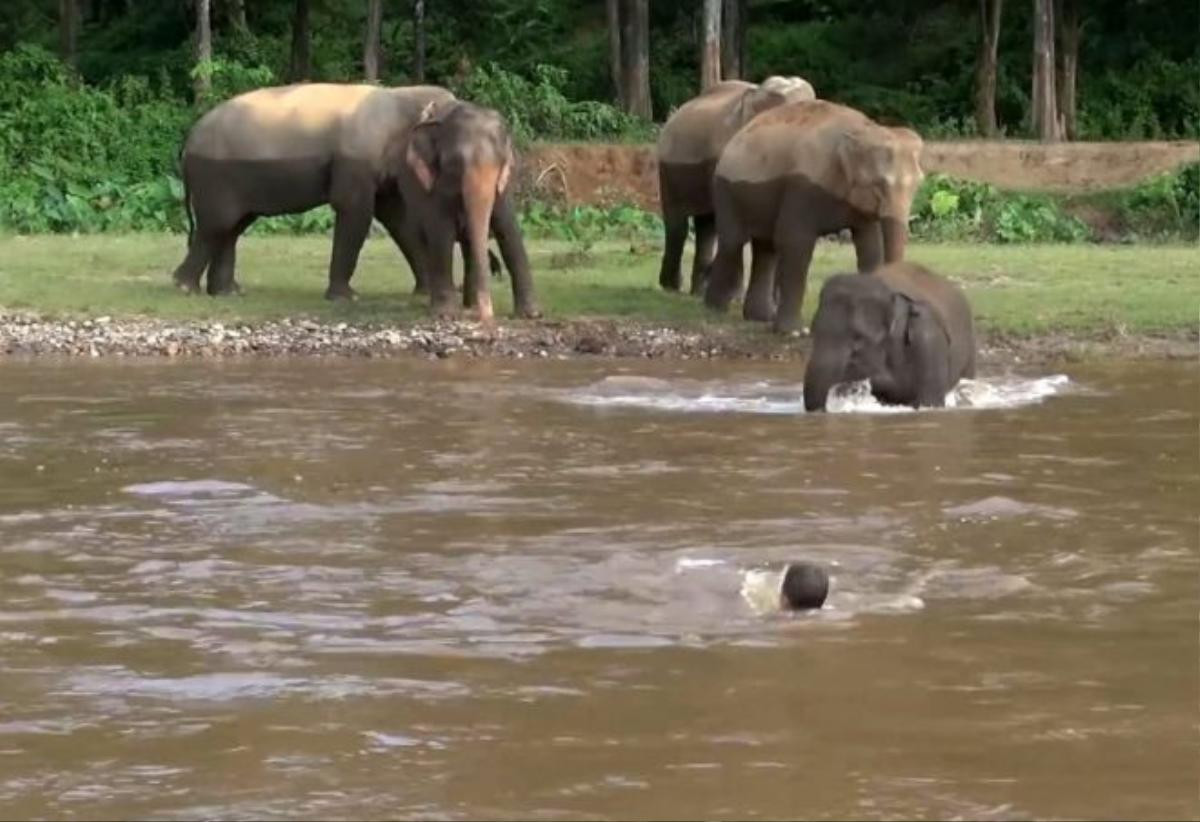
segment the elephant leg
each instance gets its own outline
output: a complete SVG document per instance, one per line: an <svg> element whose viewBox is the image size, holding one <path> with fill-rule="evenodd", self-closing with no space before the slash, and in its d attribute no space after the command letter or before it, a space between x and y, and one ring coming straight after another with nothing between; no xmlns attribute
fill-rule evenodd
<svg viewBox="0 0 1200 822"><path fill-rule="evenodd" d="M743 276L743 253L744 241L736 243L720 241L717 248L717 253L711 267L704 298L706 306L718 311L725 311L734 298L741 292Z"/></svg>
<svg viewBox="0 0 1200 822"><path fill-rule="evenodd" d="M426 278L431 298L431 311L435 317L446 319L456 317L459 313L458 303L453 275L453 254L457 234L452 226L445 225L439 220L425 226L422 232L425 238L424 253L427 264Z"/></svg>
<svg viewBox="0 0 1200 822"><path fill-rule="evenodd" d="M367 236L373 216L372 210L360 204L339 208L336 212L333 246L329 271L329 282L325 297L330 300L341 299L355 299L356 295L350 284L350 279L354 273L362 246Z"/></svg>
<svg viewBox="0 0 1200 822"><path fill-rule="evenodd" d="M669 291L679 291L681 287L681 265L682 255L687 236L687 215L676 210L664 208L664 221L665 235L664 250L659 279L660 287Z"/></svg>
<svg viewBox="0 0 1200 822"><path fill-rule="evenodd" d="M791 234L782 243L777 232L776 246L779 253L776 276L780 283L779 304L775 315L774 330L780 333L790 333L798 329L801 317L801 310L808 277L808 271L816 241L815 233L801 233Z"/></svg>
<svg viewBox="0 0 1200 822"><path fill-rule="evenodd" d="M428 293L425 277L420 234L414 222L406 218L404 204L398 196L377 196L375 208L375 217L383 226L403 256L412 273L415 283L413 293L418 294Z"/></svg>
<svg viewBox="0 0 1200 822"><path fill-rule="evenodd" d="M878 220L873 220L850 227L855 248L857 261L857 268L860 273L869 272L882 265L884 258L882 227Z"/></svg>
<svg viewBox="0 0 1200 822"><path fill-rule="evenodd" d="M243 290L236 280L236 245L242 234L256 219L255 215L246 215L228 232L222 237L209 266L208 272L207 291L210 296L243 295Z"/></svg>
<svg viewBox="0 0 1200 822"><path fill-rule="evenodd" d="M174 271L172 279L177 288L186 293L199 293L201 277L219 247L220 236L211 232L196 230L190 240L185 258Z"/></svg>
<svg viewBox="0 0 1200 822"><path fill-rule="evenodd" d="M702 294L705 288L708 274L715 255L716 239L715 216L712 214L694 215L693 222L695 233L695 245L692 269L690 291L693 296Z"/></svg>
<svg viewBox="0 0 1200 822"><path fill-rule="evenodd" d="M752 261L749 285L743 304L743 319L751 321L770 322L776 311L775 284L776 253L773 244L768 241L754 239L752 243Z"/></svg>
<svg viewBox="0 0 1200 822"><path fill-rule="evenodd" d="M517 316L530 319L539 318L541 314L534 293L530 265L517 218L509 195L506 191L498 197L491 216L491 229L496 238L504 264L510 275L514 304L514 311Z"/></svg>

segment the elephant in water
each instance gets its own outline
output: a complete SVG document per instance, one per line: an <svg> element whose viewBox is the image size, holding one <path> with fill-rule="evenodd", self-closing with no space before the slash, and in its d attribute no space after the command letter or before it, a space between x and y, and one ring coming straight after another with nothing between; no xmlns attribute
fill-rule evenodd
<svg viewBox="0 0 1200 822"><path fill-rule="evenodd" d="M830 390L836 383L868 379L875 399L885 404L944 407L946 394L963 378L974 378L976 349L971 309L963 292L954 284L911 262L887 264L868 274L841 274L831 277L823 287L812 327L813 345L804 376L804 400L806 411L824 411Z"/></svg>
<svg viewBox="0 0 1200 822"><path fill-rule="evenodd" d="M198 292L203 271L208 270L207 292L214 295L240 292L234 273L237 238L259 217L302 212L328 202L336 214L327 298L353 298L350 280L373 218L378 218L402 251L416 277L418 291L424 290L419 238L397 191L384 189L384 158L387 147L409 131L434 106L455 101L453 93L436 86L386 88L370 85L302 84L256 90L236 97L209 110L191 129L180 156L190 228L187 256L174 272L174 281L183 291Z"/></svg>
<svg viewBox="0 0 1200 822"><path fill-rule="evenodd" d="M455 101L437 106L427 117L392 143L386 150L385 173L394 187L420 233L434 313L445 316L455 313L455 292L452 274L452 253L456 239L462 246L465 265L464 305L478 308L480 320L490 322L494 315L487 274L490 260L487 244L490 229L495 234L506 265L511 274L515 310L519 316L540 317L534 298L528 259L508 186L515 161L511 137L503 119L495 110Z"/></svg>
<svg viewBox="0 0 1200 822"><path fill-rule="evenodd" d="M919 159L924 144L910 129L880 126L856 110L827 101L817 100L784 104L759 115L730 139L716 166L713 182L718 248L705 295L706 305L722 311L741 292L743 246L749 241L754 249L751 276L743 307L745 319L774 322L775 330L789 333L798 325L811 257L818 236L848 228L852 234L860 273L903 258L908 236L907 226L912 199L923 177ZM776 307L776 273L779 281Z"/></svg>
<svg viewBox="0 0 1200 822"><path fill-rule="evenodd" d="M732 136L757 114L784 103L816 98L812 86L802 78L771 76L760 85L738 80L721 82L680 107L663 125L656 147L661 205L666 231L666 240L659 281L663 289L678 291L681 286L681 259L688 232L688 217L692 218L696 237L691 286L692 294L701 294L708 265L712 259L715 242L712 189L712 175L721 152Z"/></svg>

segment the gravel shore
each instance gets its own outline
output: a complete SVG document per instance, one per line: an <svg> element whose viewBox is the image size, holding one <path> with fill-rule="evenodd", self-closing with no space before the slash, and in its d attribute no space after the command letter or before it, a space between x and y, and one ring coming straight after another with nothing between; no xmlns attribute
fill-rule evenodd
<svg viewBox="0 0 1200 822"><path fill-rule="evenodd" d="M414 355L441 358L451 357L564 358L579 356L694 359L712 358L793 360L803 358L808 351L808 338L779 338L762 328L741 324L685 330L614 320L537 321L501 324L490 331L473 322L432 322L402 326L362 325L295 319L250 323L99 317L82 319L46 318L31 313L0 313L0 354L15 356L151 357L308 356L380 357ZM1198 334L1191 333L1161 336L1111 334L1080 338L1060 334L1021 339L997 335L980 340L980 361L1037 361L1107 357L1142 359L1197 358Z"/></svg>

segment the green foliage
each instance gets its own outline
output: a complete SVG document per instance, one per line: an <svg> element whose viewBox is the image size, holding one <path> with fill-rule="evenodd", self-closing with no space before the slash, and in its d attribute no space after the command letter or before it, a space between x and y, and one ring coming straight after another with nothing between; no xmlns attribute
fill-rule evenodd
<svg viewBox="0 0 1200 822"><path fill-rule="evenodd" d="M584 140L615 139L633 141L653 139L653 126L608 104L595 101L572 102L565 95L563 89L567 81L567 71L557 67L539 64L533 68L533 80L506 70L493 62L474 69L454 90L458 96L498 110L506 117L516 139L524 144L533 140Z"/></svg>
<svg viewBox="0 0 1200 822"><path fill-rule="evenodd" d="M554 255L550 261L553 267L574 267L589 262L594 248L599 242L617 240L626 241L635 249L646 242L662 236L662 223L659 216L631 205L623 205L609 208L581 205L568 207L547 204L536 200L528 203L521 215L521 222L525 233L534 238L561 240L568 244L567 252Z"/></svg>

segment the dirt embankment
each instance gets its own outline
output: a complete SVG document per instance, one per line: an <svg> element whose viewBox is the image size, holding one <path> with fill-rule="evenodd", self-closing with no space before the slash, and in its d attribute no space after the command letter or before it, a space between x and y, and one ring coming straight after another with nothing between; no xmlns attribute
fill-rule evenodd
<svg viewBox="0 0 1200 822"><path fill-rule="evenodd" d="M927 173L936 172L995 185L1004 189L1078 194L1133 185L1146 178L1200 161L1200 143L1184 141L1043 144L1023 141L926 142L922 162ZM523 154L521 184L523 191L558 202L607 206L630 202L648 210L658 210L657 168L652 146L609 144L546 144L535 145Z"/></svg>

